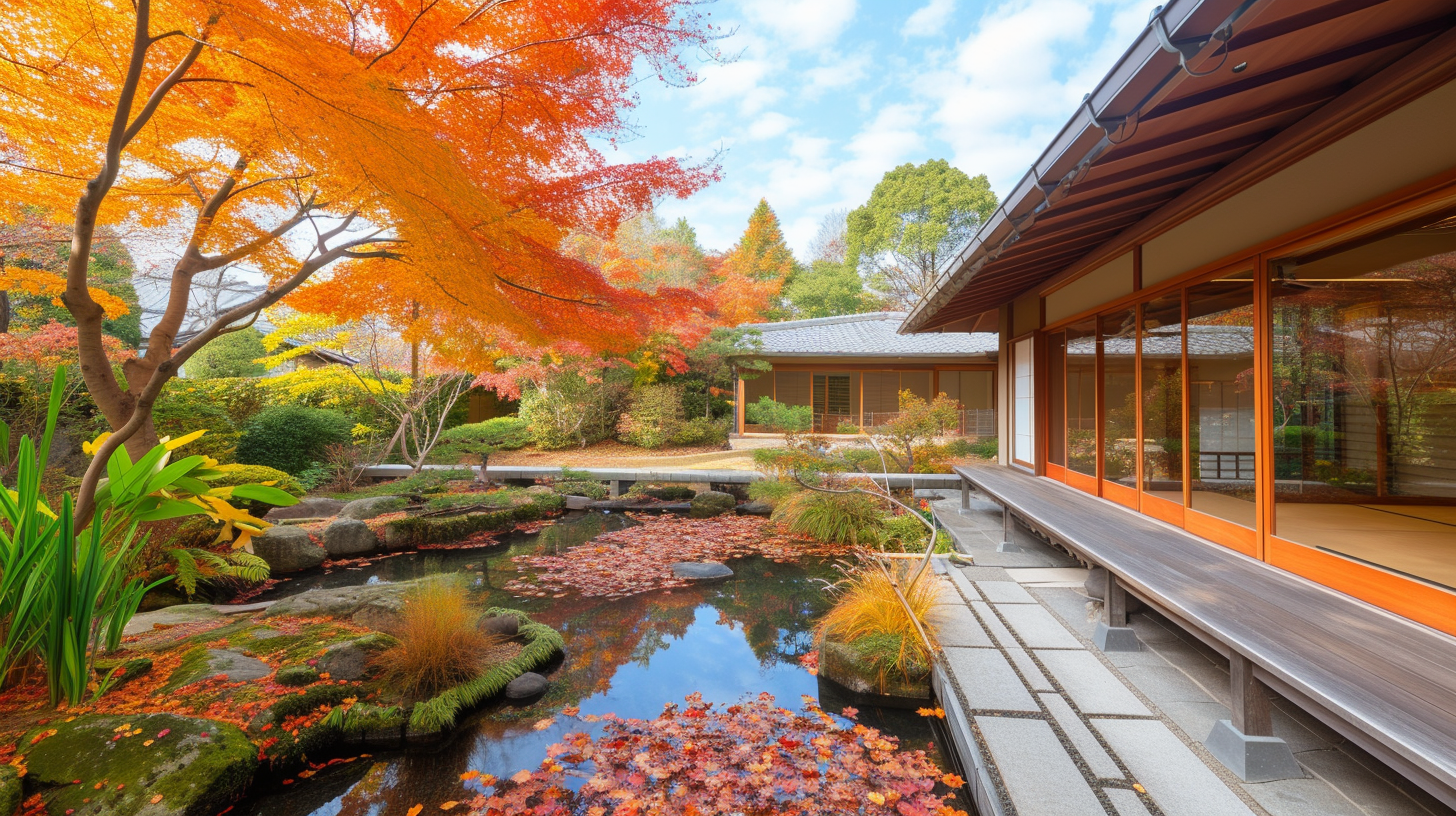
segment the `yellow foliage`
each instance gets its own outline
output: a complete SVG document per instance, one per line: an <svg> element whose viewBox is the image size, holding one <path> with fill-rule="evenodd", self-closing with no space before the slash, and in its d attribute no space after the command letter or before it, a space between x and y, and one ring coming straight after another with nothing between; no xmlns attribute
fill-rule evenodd
<svg viewBox="0 0 1456 816"><path fill-rule="evenodd" d="M894 562L881 569L879 560L871 553L861 553L860 564L848 571L847 577L836 585L837 602L818 624L819 637L831 636L837 641L848 643L876 635L887 635L899 638L900 649L895 666L929 665L930 656L911 616L906 611L906 604L928 636L934 638L934 627L928 616L943 592L943 583L928 571L913 587L906 587L919 562ZM906 602L902 604L896 593L895 583L899 584Z"/></svg>
<svg viewBox="0 0 1456 816"><path fill-rule="evenodd" d="M65 280L63 276L37 268L2 267L0 271L0 291L15 291L34 296L50 296L54 305L64 307L62 296L65 290ZM114 319L129 313L129 307L121 298L105 290L88 286L88 291L95 302L100 305L106 318Z"/></svg>

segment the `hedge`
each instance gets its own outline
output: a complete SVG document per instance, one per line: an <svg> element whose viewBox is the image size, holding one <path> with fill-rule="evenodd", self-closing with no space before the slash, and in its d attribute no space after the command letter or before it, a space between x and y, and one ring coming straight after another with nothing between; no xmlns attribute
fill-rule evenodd
<svg viewBox="0 0 1456 816"><path fill-rule="evenodd" d="M507 532L519 523L538 520L543 517L545 511L540 503L535 502L491 512L484 512L445 517L409 517L387 522L384 533L386 547L390 549L405 549L429 544L457 542L479 532Z"/></svg>

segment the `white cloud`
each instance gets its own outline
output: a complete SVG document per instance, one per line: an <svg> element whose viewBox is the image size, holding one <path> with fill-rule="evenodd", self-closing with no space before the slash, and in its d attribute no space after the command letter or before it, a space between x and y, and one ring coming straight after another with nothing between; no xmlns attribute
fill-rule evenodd
<svg viewBox="0 0 1456 816"><path fill-rule="evenodd" d="M771 111L761 115L748 126L748 136L753 139L760 140L770 139L784 134L796 124L796 120L776 111Z"/></svg>
<svg viewBox="0 0 1456 816"><path fill-rule="evenodd" d="M776 102L785 95L784 90L771 84L771 79L781 73L781 68L767 60L746 57L726 64L708 66L700 71L701 81L692 88L691 105L695 108L712 108L736 102L743 113L750 115Z"/></svg>
<svg viewBox="0 0 1456 816"><path fill-rule="evenodd" d="M911 14L902 27L901 32L904 37L923 37L934 36L944 33L946 25L950 22L955 10L955 0L932 0Z"/></svg>
<svg viewBox="0 0 1456 816"><path fill-rule="evenodd" d="M861 52L848 54L831 62L797 72L797 78L802 82L803 94L806 98L814 99L819 97L825 92L849 87L863 81L868 75L872 60L869 54Z"/></svg>
<svg viewBox="0 0 1456 816"><path fill-rule="evenodd" d="M785 46L793 50L816 50L825 48L833 44L854 19L857 11L857 0L746 0L744 10L751 21L775 33Z"/></svg>

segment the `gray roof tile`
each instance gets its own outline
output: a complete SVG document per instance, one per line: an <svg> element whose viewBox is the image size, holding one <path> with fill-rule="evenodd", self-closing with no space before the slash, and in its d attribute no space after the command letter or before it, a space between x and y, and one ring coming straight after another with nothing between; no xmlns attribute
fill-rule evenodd
<svg viewBox="0 0 1456 816"><path fill-rule="evenodd" d="M934 356L995 355L997 348L997 334L952 332L902 335L896 332L906 315L902 312L876 312L774 323L748 324L740 327L761 332L762 353L768 356L782 355L911 356L921 355Z"/></svg>

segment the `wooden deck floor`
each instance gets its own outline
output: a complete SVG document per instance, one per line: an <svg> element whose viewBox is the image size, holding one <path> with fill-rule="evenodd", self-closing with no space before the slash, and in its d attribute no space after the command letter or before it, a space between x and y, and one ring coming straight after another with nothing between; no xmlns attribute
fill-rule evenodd
<svg viewBox="0 0 1456 816"><path fill-rule="evenodd" d="M1224 652L1233 649L1251 659L1265 683L1308 710L1448 804L1456 807L1456 638L1392 614L1374 606L1060 484L1002 466L956 468L962 477L1038 530L1113 573L1137 594Z"/></svg>

